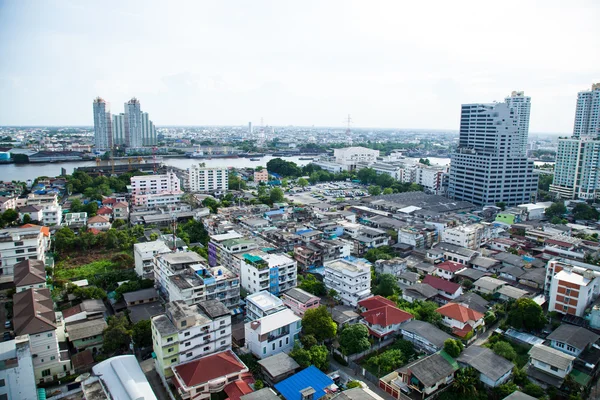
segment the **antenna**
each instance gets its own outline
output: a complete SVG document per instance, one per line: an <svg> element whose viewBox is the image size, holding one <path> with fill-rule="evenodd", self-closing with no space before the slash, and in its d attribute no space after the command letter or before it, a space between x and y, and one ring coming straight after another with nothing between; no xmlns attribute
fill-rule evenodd
<svg viewBox="0 0 600 400"><path fill-rule="evenodd" d="M346 134L350 134L351 133L350 126L353 121L352 120L350 114L348 114L347 119L345 119L346 124L347 122L347 127Z"/></svg>

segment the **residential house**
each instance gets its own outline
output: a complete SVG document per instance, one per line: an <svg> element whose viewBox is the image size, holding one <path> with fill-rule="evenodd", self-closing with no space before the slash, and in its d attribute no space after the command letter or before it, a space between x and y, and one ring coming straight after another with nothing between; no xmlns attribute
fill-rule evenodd
<svg viewBox="0 0 600 400"><path fill-rule="evenodd" d="M74 213L66 213L64 216L64 225L71 228L78 228L82 227L87 226L87 212L76 212Z"/></svg>
<svg viewBox="0 0 600 400"><path fill-rule="evenodd" d="M477 251L471 250L464 247L459 246L449 243L444 242L440 242L435 248L443 251L444 259L448 261L452 261L460 263L465 265L469 265L475 257L482 255Z"/></svg>
<svg viewBox="0 0 600 400"><path fill-rule="evenodd" d="M281 352L269 357L259 360L258 363L260 365L265 381L268 385L273 386L277 383L293 375L300 370L300 366L295 360L285 353Z"/></svg>
<svg viewBox="0 0 600 400"><path fill-rule="evenodd" d="M319 307L320 303L320 298L303 290L299 288L293 288L282 294L282 299L284 304L294 312L298 316L302 317L307 309L313 309Z"/></svg>
<svg viewBox="0 0 600 400"><path fill-rule="evenodd" d="M403 339L411 342L418 349L431 354L440 351L444 346L444 342L452 337L448 334L430 323L418 320L412 320L400 325L400 331Z"/></svg>
<svg viewBox="0 0 600 400"><path fill-rule="evenodd" d="M425 284L427 284L436 289L438 293L437 299L441 304L446 303L453 300L462 295L463 291L461 285L432 275L427 275L422 282Z"/></svg>
<svg viewBox="0 0 600 400"><path fill-rule="evenodd" d="M63 319L66 325L74 322L95 319L103 319L107 313L107 309L102 300L98 299L86 299L79 304L62 311Z"/></svg>
<svg viewBox="0 0 600 400"><path fill-rule="evenodd" d="M497 273L501 266L501 262L493 258L486 257L482 256L477 256L471 260L471 265L473 269L484 272L493 273Z"/></svg>
<svg viewBox="0 0 600 400"><path fill-rule="evenodd" d="M401 275L406 270L407 266L406 260L402 258L396 258L398 257L387 260L378 260L374 263L375 272L379 274L389 274L393 275L397 277Z"/></svg>
<svg viewBox="0 0 600 400"><path fill-rule="evenodd" d="M474 345L472 345L463 350L457 359L460 366L465 367L471 367L479 372L479 380L486 386L494 388L507 382L510 378L515 365L503 357L498 355L488 348Z"/></svg>
<svg viewBox="0 0 600 400"><path fill-rule="evenodd" d="M111 224L108 218L107 217L99 216L98 215L88 219L87 224L88 229L96 229L102 231L103 231L107 230L111 228Z"/></svg>
<svg viewBox="0 0 600 400"><path fill-rule="evenodd" d="M424 283L416 283L412 285L403 289L402 298L407 301L411 303L416 300L422 301L433 300L438 294L438 290L434 288L428 284Z"/></svg>
<svg viewBox="0 0 600 400"><path fill-rule="evenodd" d="M79 352L91 347L93 353L97 352L102 348L103 340L103 331L107 328L107 324L105 320L101 318L85 320L78 322L66 325L67 336L69 341L78 353Z"/></svg>
<svg viewBox="0 0 600 400"><path fill-rule="evenodd" d="M484 315L488 310L489 306L489 302L485 299L477 294L472 292L467 292L458 297L451 302L460 304L468 308L478 312Z"/></svg>
<svg viewBox="0 0 600 400"><path fill-rule="evenodd" d="M331 378L313 365L276 384L275 388L285 400L318 400L325 397L329 393L333 392L335 387L334 382Z"/></svg>
<svg viewBox="0 0 600 400"><path fill-rule="evenodd" d="M542 344L535 344L529 351L529 365L527 369L527 373L529 377L538 382L547 386L561 387L567 375L572 371L575 357L553 348Z"/></svg>
<svg viewBox="0 0 600 400"><path fill-rule="evenodd" d="M49 289L30 289L17 293L13 297L13 322L15 336L28 336L32 355L36 383L53 381L54 379L63 377L71 373L72 369L68 351L59 349L59 330L65 329L58 323L53 303Z"/></svg>
<svg viewBox="0 0 600 400"><path fill-rule="evenodd" d="M413 316L409 313L397 308L395 303L381 296L375 296L359 301L358 305L362 312L362 319L360 322L366 325L371 335L377 339L381 340L391 335L398 333L402 324L408 321L412 320Z"/></svg>
<svg viewBox="0 0 600 400"><path fill-rule="evenodd" d="M123 293L123 298L128 308L129 307L142 304L152 303L159 300L159 296L157 291L153 288L148 288L131 292Z"/></svg>
<svg viewBox="0 0 600 400"><path fill-rule="evenodd" d="M393 397L400 400L406 398L408 393L413 391L418 393L419 398L428 398L441 389L451 384L454 379L454 374L457 368L448 360L439 353L435 353L428 356L418 359L379 379L379 388L383 390Z"/></svg>
<svg viewBox="0 0 600 400"><path fill-rule="evenodd" d="M528 296L529 292L512 286L507 284L501 287L497 290L498 300L502 300L507 302L517 300L522 297Z"/></svg>
<svg viewBox="0 0 600 400"><path fill-rule="evenodd" d="M46 276L45 265L43 261L31 259L27 259L19 262L14 265L14 282L16 293L21 292L33 288L46 288Z"/></svg>
<svg viewBox="0 0 600 400"><path fill-rule="evenodd" d="M402 285L409 286L411 286L419 281L419 274L415 272L407 271L403 271L398 277L398 283Z"/></svg>
<svg viewBox="0 0 600 400"><path fill-rule="evenodd" d="M507 284L507 282L494 278L485 276L474 282L474 290L480 293L485 294L494 294L503 286Z"/></svg>
<svg viewBox="0 0 600 400"><path fill-rule="evenodd" d="M25 216L28 216L30 219L30 221L42 223L43 221L43 206L30 205L29 206L21 207L19 210L19 217L20 221L24 221Z"/></svg>
<svg viewBox="0 0 600 400"><path fill-rule="evenodd" d="M596 344L600 338L600 336L584 328L568 324L560 324L547 338L550 342L551 347L572 356L579 357L585 350L590 348Z"/></svg>
<svg viewBox="0 0 600 400"><path fill-rule="evenodd" d="M332 289L336 290L343 304L356 307L359 301L371 296L371 291L370 287L371 279L371 272L370 263L363 259L358 259L350 257L325 263L324 283L328 291Z"/></svg>
<svg viewBox="0 0 600 400"><path fill-rule="evenodd" d="M442 322L447 326L451 328L453 334L462 338L467 338L468 336L472 336L471 332L474 334L478 328L484 326L483 314L468 308L460 304L453 303L449 303L435 310L442 316Z"/></svg>
<svg viewBox="0 0 600 400"><path fill-rule="evenodd" d="M245 345L247 349L260 359L282 352L287 352L291 350L301 331L301 319L290 310L286 309L274 314L268 315L257 320L245 323Z"/></svg>
<svg viewBox="0 0 600 400"><path fill-rule="evenodd" d="M450 261L446 261L435 265L435 269L433 273L435 276L449 280L453 280L456 274L466 269L465 265L463 264Z"/></svg>
<svg viewBox="0 0 600 400"><path fill-rule="evenodd" d="M345 326L354 324L360 322L360 314L356 313L354 307L352 307L341 305L336 305L331 311L332 318L334 322L338 325L338 330Z"/></svg>
<svg viewBox="0 0 600 400"><path fill-rule="evenodd" d="M213 354L172 367L173 375L172 382L178 395L185 400L191 399L198 400L209 399L213 393L227 392L230 388L229 384L235 386L241 384L247 387L247 384L241 380L248 375L249 370L239 358L230 350L226 350L221 352ZM244 394L252 391L251 390L244 390Z"/></svg>
<svg viewBox="0 0 600 400"><path fill-rule="evenodd" d="M122 202L118 202L113 206L112 211L112 216L113 220L125 220L125 221L129 220L129 207L128 203Z"/></svg>

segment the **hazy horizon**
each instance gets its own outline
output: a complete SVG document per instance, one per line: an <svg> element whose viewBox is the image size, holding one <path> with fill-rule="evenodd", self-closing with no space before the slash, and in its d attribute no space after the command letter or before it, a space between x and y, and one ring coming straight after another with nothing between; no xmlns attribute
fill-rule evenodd
<svg viewBox="0 0 600 400"><path fill-rule="evenodd" d="M351 113L354 129L381 129L458 131L461 103L501 101L514 90L522 90L532 98L530 134L568 135L572 132L577 92L590 89L593 82L600 82L600 55L592 49L600 48L600 30L595 17L600 14L600 3L592 0L570 3L555 0L539 3L508 0L500 5L477 2L448 3L443 1L420 3L338 1L290 3L260 0L246 3L121 1L85 2L62 0L47 1L0 1L0 71L0 124L15 126L92 126L92 100L99 95L111 103L113 113L123 112L123 103L135 96L157 126L242 126L247 124L276 126L319 127L345 127L344 119Z"/></svg>

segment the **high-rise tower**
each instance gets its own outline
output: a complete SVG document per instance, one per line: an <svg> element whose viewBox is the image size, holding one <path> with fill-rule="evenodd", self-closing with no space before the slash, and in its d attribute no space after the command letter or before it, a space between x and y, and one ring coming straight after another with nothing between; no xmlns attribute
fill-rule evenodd
<svg viewBox="0 0 600 400"><path fill-rule="evenodd" d="M126 144L125 127L125 115L126 114L122 113L117 115L113 115L113 142L114 146L121 146Z"/></svg>
<svg viewBox="0 0 600 400"><path fill-rule="evenodd" d="M600 197L600 83L592 84L592 90L579 92L577 100L573 133L572 138L559 138L553 182L549 190L560 198L569 199L595 199Z"/></svg>
<svg viewBox="0 0 600 400"><path fill-rule="evenodd" d="M93 102L94 130L95 146L96 150L109 150L113 148L112 133L112 123L110 111L110 105L105 100L98 96Z"/></svg>
<svg viewBox="0 0 600 400"><path fill-rule="evenodd" d="M131 148L139 148L143 146L142 125L142 114L139 100L134 97L125 104L125 137L127 146Z"/></svg>
<svg viewBox="0 0 600 400"><path fill-rule="evenodd" d="M452 158L449 175L448 196L454 199L468 201L478 205L493 205L501 201L509 206L531 202L536 197L538 177L533 171L533 161L527 159L517 146L523 139L519 136L517 110L506 103L494 103L490 104L462 104L459 144Z"/></svg>
<svg viewBox="0 0 600 400"><path fill-rule="evenodd" d="M513 91L510 96L505 98L505 101L510 108L514 109L517 117L517 139L514 147L523 156L527 154L527 144L529 125L529 121L531 105L531 97L525 96L523 91Z"/></svg>

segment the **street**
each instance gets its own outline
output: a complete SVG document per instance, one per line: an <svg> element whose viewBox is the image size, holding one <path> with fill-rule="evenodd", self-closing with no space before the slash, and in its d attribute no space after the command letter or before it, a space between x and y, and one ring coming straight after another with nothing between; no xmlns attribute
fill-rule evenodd
<svg viewBox="0 0 600 400"><path fill-rule="evenodd" d="M384 399L390 400L394 398L379 388L378 386L359 374L355 374L351 368L343 366L338 363L332 358L330 360L330 369L339 371L340 375L344 375L347 377L346 381L356 380L364 382L369 388L371 390Z"/></svg>
<svg viewBox="0 0 600 400"><path fill-rule="evenodd" d="M146 377L148 381L158 400L171 400L164 387L158 374L155 369L154 359L150 358L140 362L140 366Z"/></svg>

